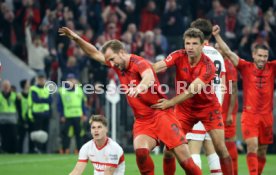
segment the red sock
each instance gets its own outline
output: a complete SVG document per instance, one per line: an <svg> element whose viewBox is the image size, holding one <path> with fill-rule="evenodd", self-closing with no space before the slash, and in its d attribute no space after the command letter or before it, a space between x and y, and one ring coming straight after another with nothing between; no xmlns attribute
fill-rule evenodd
<svg viewBox="0 0 276 175"><path fill-rule="evenodd" d="M154 164L149 154L149 150L145 148L138 148L140 149L136 149L135 154L136 152L136 161L141 174L142 175L154 175Z"/></svg>
<svg viewBox="0 0 276 175"><path fill-rule="evenodd" d="M174 157L170 158L163 158L163 174L166 175L174 175L176 170L176 162Z"/></svg>
<svg viewBox="0 0 276 175"><path fill-rule="evenodd" d="M185 170L186 175L202 175L202 173L199 167L194 163L192 158L190 158L180 163L181 167Z"/></svg>
<svg viewBox="0 0 276 175"><path fill-rule="evenodd" d="M235 142L225 142L227 148L229 153L232 160L234 175L238 175L238 154L236 144Z"/></svg>
<svg viewBox="0 0 276 175"><path fill-rule="evenodd" d="M233 169L232 160L230 156L229 156L225 158L220 158L221 169L223 173L223 175L233 175L234 173Z"/></svg>
<svg viewBox="0 0 276 175"><path fill-rule="evenodd" d="M258 163L257 154L255 153L249 152L251 153L247 153L247 162L249 173L251 175L257 175L258 173Z"/></svg>
<svg viewBox="0 0 276 175"><path fill-rule="evenodd" d="M258 155L258 175L261 175L263 171L266 161L266 157L259 157Z"/></svg>

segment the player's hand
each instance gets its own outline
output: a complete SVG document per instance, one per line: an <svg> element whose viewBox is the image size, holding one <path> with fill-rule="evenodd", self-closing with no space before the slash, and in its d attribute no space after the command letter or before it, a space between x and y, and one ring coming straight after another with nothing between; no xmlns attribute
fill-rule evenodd
<svg viewBox="0 0 276 175"><path fill-rule="evenodd" d="M162 110L172 107L173 105L171 101L167 99L159 99L157 104L152 105L151 108L162 109Z"/></svg>
<svg viewBox="0 0 276 175"><path fill-rule="evenodd" d="M227 118L226 119L226 126L228 126L232 125L233 121L233 119L232 114L228 114Z"/></svg>
<svg viewBox="0 0 276 175"><path fill-rule="evenodd" d="M130 87L126 92L127 95L131 97L137 97L140 92L138 88L136 87Z"/></svg>
<svg viewBox="0 0 276 175"><path fill-rule="evenodd" d="M68 28L66 27L60 27L58 31L60 36L66 36L72 40L73 40L79 37L77 34Z"/></svg>
<svg viewBox="0 0 276 175"><path fill-rule="evenodd" d="M213 36L219 35L220 31L220 27L218 25L214 25L216 26L213 26L212 31Z"/></svg>

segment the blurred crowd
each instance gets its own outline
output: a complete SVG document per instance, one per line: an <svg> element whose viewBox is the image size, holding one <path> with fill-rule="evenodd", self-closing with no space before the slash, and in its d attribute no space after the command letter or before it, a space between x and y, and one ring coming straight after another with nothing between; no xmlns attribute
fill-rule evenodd
<svg viewBox="0 0 276 175"><path fill-rule="evenodd" d="M16 55L37 73L42 71L46 73L46 79L59 83L67 77L73 74L80 83L105 84L111 79L117 79L111 70L87 57L77 45L66 37L58 36L58 27L66 26L75 31L84 39L100 49L105 41L112 39L118 39L125 43L127 51L141 56L151 62L155 62L166 57L170 52L183 47L182 35L192 21L199 17L210 19L212 23L220 26L222 36L233 50L237 52L239 56L247 60L251 60L251 49L257 44L264 44L269 47L271 59L275 59L276 49L276 1L250 0L214 0L210 1L202 0L49 0L6 0L0 2L1 11L0 16L0 42ZM93 94L87 97L86 105L90 113L104 114L104 107L103 102L104 97ZM173 71L159 77L161 82L173 86Z"/></svg>
<svg viewBox="0 0 276 175"><path fill-rule="evenodd" d="M74 73L84 82L105 82L107 77L106 68L86 58L82 51L73 42L66 38L58 36L58 28L62 26L66 26L78 32L85 40L90 42L100 49L104 42L111 39L118 39L124 42L128 51L132 53L140 55L153 62L157 59L163 59L169 52L183 47L182 38L183 33L189 26L191 21L199 17L207 18L221 27L223 36L232 49L237 51L242 58L251 59L250 52L253 46L261 43L267 45L270 49L271 58L275 58L276 49L275 45L276 39L276 1L249 0L225 0L221 1L217 0L208 1L200 0L126 0L53 0L49 1L43 0L7 0L0 3L1 7L1 11L0 20L1 24L0 33L0 41L4 45L36 71L45 70L49 79L57 82L64 78L69 73ZM83 69L88 71L88 76L82 76ZM109 76L114 75L110 72ZM59 67L61 72L57 71Z"/></svg>

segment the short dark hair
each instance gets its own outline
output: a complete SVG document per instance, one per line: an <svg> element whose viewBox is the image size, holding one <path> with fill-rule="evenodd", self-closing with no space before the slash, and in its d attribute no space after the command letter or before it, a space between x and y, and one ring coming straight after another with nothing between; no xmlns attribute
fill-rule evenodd
<svg viewBox="0 0 276 175"><path fill-rule="evenodd" d="M210 21L206 19L198 18L198 19L194 21L191 23L191 27L196 28L202 31L204 35L204 39L207 40L209 40L211 38L212 34L212 27L213 27Z"/></svg>
<svg viewBox="0 0 276 175"><path fill-rule="evenodd" d="M107 120L105 116L103 115L92 115L89 121L89 123L91 126L93 122L101 122L106 128L107 126Z"/></svg>
<svg viewBox="0 0 276 175"><path fill-rule="evenodd" d="M266 45L260 44L259 44L255 45L255 47L253 49L254 54L258 49L261 49L269 51L269 49Z"/></svg>
<svg viewBox="0 0 276 175"><path fill-rule="evenodd" d="M112 49L114 53L119 53L120 50L124 50L125 48L123 43L118 40L109 40L111 41L107 41L103 46L101 50L103 54L104 53L105 53L108 48L111 48Z"/></svg>
<svg viewBox="0 0 276 175"><path fill-rule="evenodd" d="M199 38L201 43L201 45L204 41L204 37L203 32L202 33L199 29L195 28L188 28L190 29L186 30L183 36L184 42L187 37L194 38Z"/></svg>

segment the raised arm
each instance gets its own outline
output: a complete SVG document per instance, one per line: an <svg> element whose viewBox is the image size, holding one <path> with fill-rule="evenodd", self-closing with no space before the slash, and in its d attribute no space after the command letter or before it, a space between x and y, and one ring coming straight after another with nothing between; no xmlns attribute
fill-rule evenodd
<svg viewBox="0 0 276 175"><path fill-rule="evenodd" d="M160 60L162 61L159 61L155 63L152 65L155 72L158 73L166 70L167 68L167 66L164 60Z"/></svg>
<svg viewBox="0 0 276 175"><path fill-rule="evenodd" d="M239 57L232 51L230 49L226 43L224 42L219 33L220 31L220 27L218 25L214 25L216 26L213 26L213 30L212 33L216 40L216 41L224 54L230 59L234 66L237 66L239 61Z"/></svg>
<svg viewBox="0 0 276 175"><path fill-rule="evenodd" d="M87 42L84 40L74 32L68 28L66 27L62 27L61 29L60 27L58 31L61 36L66 36L72 40L74 40L82 49L86 54L96 61L97 61L103 64L106 64L104 56L97 48L88 42Z"/></svg>

